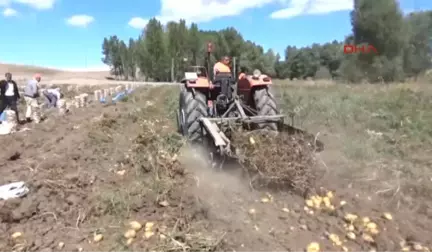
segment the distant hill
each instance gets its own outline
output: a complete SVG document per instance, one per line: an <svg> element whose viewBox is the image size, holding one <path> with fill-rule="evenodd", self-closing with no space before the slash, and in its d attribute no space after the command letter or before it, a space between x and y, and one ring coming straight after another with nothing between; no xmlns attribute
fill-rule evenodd
<svg viewBox="0 0 432 252"><path fill-rule="evenodd" d="M69 71L51 68L42 67L25 65L14 64L4 63L0 63L0 78L2 78L6 72L11 72L15 79L28 79L32 77L36 73L40 73L44 79L72 78L78 78L104 79L110 76L109 71L92 71L91 69L87 70L73 71Z"/></svg>

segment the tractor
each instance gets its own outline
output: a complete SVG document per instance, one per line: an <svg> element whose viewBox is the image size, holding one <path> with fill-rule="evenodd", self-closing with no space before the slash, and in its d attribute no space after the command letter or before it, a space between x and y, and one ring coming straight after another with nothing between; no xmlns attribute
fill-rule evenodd
<svg viewBox="0 0 432 252"><path fill-rule="evenodd" d="M191 66L186 71L180 87L179 104L177 115L178 131L190 141L194 143L203 143L221 156L233 156L230 138L230 130L233 125L240 125L248 130L255 130L284 131L293 134L306 134L305 132L290 125L284 123L284 115L280 113L277 103L269 88L272 84L272 79L258 70L254 70L252 74L237 78L231 73L218 73L211 79L207 70L204 66ZM318 145L318 150L322 150L323 144L315 139L314 144ZM308 138L315 138L309 134Z"/></svg>

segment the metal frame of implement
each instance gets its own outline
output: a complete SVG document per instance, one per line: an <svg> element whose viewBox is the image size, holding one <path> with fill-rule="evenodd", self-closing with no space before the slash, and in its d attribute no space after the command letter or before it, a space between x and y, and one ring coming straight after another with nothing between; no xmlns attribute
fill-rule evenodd
<svg viewBox="0 0 432 252"><path fill-rule="evenodd" d="M219 148L222 153L230 153L230 146L231 142L221 130L218 125L229 123L227 122L248 123L260 123L269 122L282 123L283 121L284 115L280 114L271 116L257 116L257 111L244 104L236 97L233 103L229 107L226 111L221 117L213 118L202 117L199 119L202 123L202 127L206 129L209 134L210 134L214 141L214 145ZM228 114L236 109L241 115L237 117L227 117ZM255 116L250 116L246 115L245 110L249 112Z"/></svg>

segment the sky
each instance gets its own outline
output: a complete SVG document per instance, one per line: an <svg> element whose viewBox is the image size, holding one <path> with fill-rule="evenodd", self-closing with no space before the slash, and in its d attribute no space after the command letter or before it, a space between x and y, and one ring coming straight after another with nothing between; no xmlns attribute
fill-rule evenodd
<svg viewBox="0 0 432 252"><path fill-rule="evenodd" d="M200 29L221 29L227 27L235 27L247 39L259 43L266 49L272 49L282 54L287 45L305 46L315 43L323 43L335 40L341 40L351 32L349 13L353 6L353 0L122 0L0 0L0 30L2 34L0 41L0 62L41 66L70 70L100 70L106 68L101 61L101 46L104 36L117 35L122 39L137 38L149 19L155 17L164 23L181 19L198 23ZM401 9L406 13L413 11L432 9L432 0L400 0Z"/></svg>

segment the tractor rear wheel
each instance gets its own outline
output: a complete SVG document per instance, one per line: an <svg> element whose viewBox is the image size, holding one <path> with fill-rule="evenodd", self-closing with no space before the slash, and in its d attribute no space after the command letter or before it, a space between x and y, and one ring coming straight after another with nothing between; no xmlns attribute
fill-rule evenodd
<svg viewBox="0 0 432 252"><path fill-rule="evenodd" d="M183 89L180 94L178 117L179 131L191 141L194 142L202 141L203 139L200 121L199 122L199 118L208 116L207 109L207 101L206 96L202 93L198 91L192 92L192 90Z"/></svg>
<svg viewBox="0 0 432 252"><path fill-rule="evenodd" d="M255 107L258 113L258 116L273 116L278 114L278 107L276 102L273 96L269 91L268 88L266 88L256 89L253 96L255 104ZM277 131L278 127L277 123L272 122L270 123L259 123L258 126L261 129L265 129Z"/></svg>

